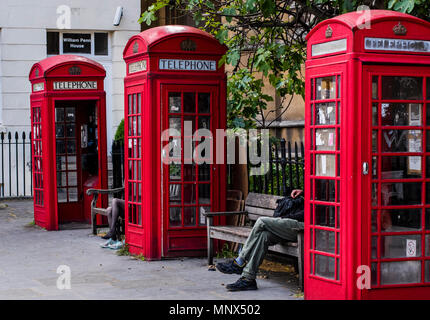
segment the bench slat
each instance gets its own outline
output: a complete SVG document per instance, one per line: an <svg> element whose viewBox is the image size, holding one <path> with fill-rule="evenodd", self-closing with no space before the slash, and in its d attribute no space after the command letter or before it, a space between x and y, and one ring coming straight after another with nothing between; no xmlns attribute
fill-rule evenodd
<svg viewBox="0 0 430 320"><path fill-rule="evenodd" d="M274 210L261 208L257 207L245 206L245 211L249 212L248 213L248 218L250 218L252 220L257 220L259 216L269 217L273 217Z"/></svg>
<svg viewBox="0 0 430 320"><path fill-rule="evenodd" d="M258 207L262 208L273 209L274 210L277 206L276 200L284 198L281 196L263 194L255 193L250 192L252 193L249 193L245 202L246 207L247 206Z"/></svg>

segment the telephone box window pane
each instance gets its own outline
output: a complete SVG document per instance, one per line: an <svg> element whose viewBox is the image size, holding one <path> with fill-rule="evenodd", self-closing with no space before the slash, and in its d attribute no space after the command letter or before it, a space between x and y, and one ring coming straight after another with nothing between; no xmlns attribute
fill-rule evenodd
<svg viewBox="0 0 430 320"><path fill-rule="evenodd" d="M376 153L377 151L378 153L378 132L377 130L373 130L372 133L372 152Z"/></svg>
<svg viewBox="0 0 430 320"><path fill-rule="evenodd" d="M68 140L67 143L67 153L70 154L74 154L76 151L76 141L72 140Z"/></svg>
<svg viewBox="0 0 430 320"><path fill-rule="evenodd" d="M422 130L382 130L382 152L422 152Z"/></svg>
<svg viewBox="0 0 430 320"><path fill-rule="evenodd" d="M382 99L387 100L419 100L423 99L423 94L422 90L423 86L423 78L420 77L382 76L381 83Z"/></svg>
<svg viewBox="0 0 430 320"><path fill-rule="evenodd" d="M337 78L337 98L339 99L341 96L341 78L340 74Z"/></svg>
<svg viewBox="0 0 430 320"><path fill-rule="evenodd" d="M198 113L210 113L210 93L199 93L198 96Z"/></svg>
<svg viewBox="0 0 430 320"><path fill-rule="evenodd" d="M181 214L181 208L179 207L171 207L169 210L169 223L171 227L176 227L181 226L182 217Z"/></svg>
<svg viewBox="0 0 430 320"><path fill-rule="evenodd" d="M65 154L65 141L63 140L57 140L56 143L56 154Z"/></svg>
<svg viewBox="0 0 430 320"><path fill-rule="evenodd" d="M421 230L421 209L398 209L394 210L381 210L381 232L404 232L413 231L413 232Z"/></svg>
<svg viewBox="0 0 430 320"><path fill-rule="evenodd" d="M75 138L75 125L73 124L67 124L66 127L66 136L70 138Z"/></svg>
<svg viewBox="0 0 430 320"><path fill-rule="evenodd" d="M210 204L210 193L211 187L210 189L210 184L199 184L198 190L199 192L199 204Z"/></svg>
<svg viewBox="0 0 430 320"><path fill-rule="evenodd" d="M335 91L336 85L336 79L335 75L330 77L318 78L316 80L316 100L335 99L336 97Z"/></svg>
<svg viewBox="0 0 430 320"><path fill-rule="evenodd" d="M94 54L97 55L108 55L108 33L94 33L94 39L95 45Z"/></svg>
<svg viewBox="0 0 430 320"><path fill-rule="evenodd" d="M195 226L196 224L196 207L186 207L182 210L184 210L184 226Z"/></svg>
<svg viewBox="0 0 430 320"><path fill-rule="evenodd" d="M394 183L381 183L382 204L383 206L394 205L414 205L422 203L421 199L421 195L422 183L410 183L396 182Z"/></svg>
<svg viewBox="0 0 430 320"><path fill-rule="evenodd" d="M335 258L325 256L321 255L315 254L315 274L317 275L325 278L334 279L334 272L335 266L334 268L335 262Z"/></svg>
<svg viewBox="0 0 430 320"><path fill-rule="evenodd" d="M378 189L378 185L377 183L373 183L371 188L371 204L372 206L376 206L378 202L378 195L377 191Z"/></svg>
<svg viewBox="0 0 430 320"><path fill-rule="evenodd" d="M169 173L170 180L180 180L181 178L181 165L179 164L170 164L169 167Z"/></svg>
<svg viewBox="0 0 430 320"><path fill-rule="evenodd" d="M169 189L169 200L171 204L180 204L181 202L181 185L179 184L170 184Z"/></svg>
<svg viewBox="0 0 430 320"><path fill-rule="evenodd" d="M196 96L194 92L186 92L183 94L184 104L184 113L196 113Z"/></svg>
<svg viewBox="0 0 430 320"><path fill-rule="evenodd" d="M430 78L427 78L426 81L426 87L427 85L426 89L427 95L427 99L430 99Z"/></svg>
<svg viewBox="0 0 430 320"><path fill-rule="evenodd" d="M376 286L377 284L377 274L378 270L377 268L378 264L376 263L372 263L371 266L371 285Z"/></svg>
<svg viewBox="0 0 430 320"><path fill-rule="evenodd" d="M378 103L373 103L372 106L372 124L373 126L377 126L378 124Z"/></svg>
<svg viewBox="0 0 430 320"><path fill-rule="evenodd" d="M326 176L335 177L336 173L336 163L335 159L336 159L335 155L321 154L317 154L316 157L316 175L319 176Z"/></svg>
<svg viewBox="0 0 430 320"><path fill-rule="evenodd" d="M210 117L204 116L200 116L202 117L198 117L198 129L206 129L210 130Z"/></svg>
<svg viewBox="0 0 430 320"><path fill-rule="evenodd" d="M181 93L175 92L170 92L168 102L169 100L169 112L172 113L180 113L182 109L181 106Z"/></svg>
<svg viewBox="0 0 430 320"><path fill-rule="evenodd" d="M430 282L430 261L425 261L425 282Z"/></svg>
<svg viewBox="0 0 430 320"><path fill-rule="evenodd" d="M328 227L335 227L335 222L336 208L337 207L333 206L315 205L315 225L323 226Z"/></svg>
<svg viewBox="0 0 430 320"><path fill-rule="evenodd" d="M335 113L336 109L336 105L333 101L329 103L319 103L315 104L316 121L315 125L332 125L336 124L336 115Z"/></svg>
<svg viewBox="0 0 430 320"><path fill-rule="evenodd" d="M169 156L172 158L175 158L180 159L181 155L181 142L180 138L170 138L169 141L170 148L169 152Z"/></svg>
<svg viewBox="0 0 430 320"><path fill-rule="evenodd" d="M68 170L76 170L77 167L76 162L76 156L67 156L67 166Z"/></svg>
<svg viewBox="0 0 430 320"><path fill-rule="evenodd" d="M372 210L371 217L371 231L373 232L377 232L377 210Z"/></svg>
<svg viewBox="0 0 430 320"><path fill-rule="evenodd" d="M206 225L206 218L203 214L203 213L212 211L210 207L200 207L199 214L199 224L202 225Z"/></svg>
<svg viewBox="0 0 430 320"><path fill-rule="evenodd" d="M169 129L173 129L177 131L178 132L172 134L176 135L180 135L182 130L181 129L182 124L181 122L181 118L179 117L170 117L169 120Z"/></svg>
<svg viewBox="0 0 430 320"><path fill-rule="evenodd" d="M378 76L373 76L372 79L372 99L378 99Z"/></svg>
<svg viewBox="0 0 430 320"><path fill-rule="evenodd" d="M193 164L184 164L183 169L184 167L184 181L195 181L196 179L195 165Z"/></svg>
<svg viewBox="0 0 430 320"><path fill-rule="evenodd" d="M74 202L78 201L78 189L76 188L69 188L68 190L69 202Z"/></svg>
<svg viewBox="0 0 430 320"><path fill-rule="evenodd" d="M58 55L59 53L59 32L48 32L46 33L47 37L47 55Z"/></svg>
<svg viewBox="0 0 430 320"><path fill-rule="evenodd" d="M63 138L64 136L64 125L58 124L56 124L56 138Z"/></svg>
<svg viewBox="0 0 430 320"><path fill-rule="evenodd" d="M195 130L195 116L184 116L184 134L188 136L194 134Z"/></svg>
<svg viewBox="0 0 430 320"><path fill-rule="evenodd" d="M77 186L77 172L69 172L68 175L68 186Z"/></svg>
<svg viewBox="0 0 430 320"><path fill-rule="evenodd" d="M335 180L329 180L315 179L315 200L324 201L335 202Z"/></svg>
<svg viewBox="0 0 430 320"><path fill-rule="evenodd" d="M378 157L374 156L372 158L372 177L373 179L377 179L378 173Z"/></svg>
<svg viewBox="0 0 430 320"><path fill-rule="evenodd" d="M65 188L57 188L57 197L58 203L62 203L67 202L67 189Z"/></svg>
<svg viewBox="0 0 430 320"><path fill-rule="evenodd" d="M75 108L71 107L73 108L66 108L66 114L65 116L66 122L74 122L75 120Z"/></svg>
<svg viewBox="0 0 430 320"><path fill-rule="evenodd" d="M422 178L422 169L421 167L422 157L418 156L384 156L381 160L381 175L382 179L395 179L418 178Z"/></svg>
<svg viewBox="0 0 430 320"><path fill-rule="evenodd" d="M57 186L67 186L67 176L66 172L57 172Z"/></svg>
<svg viewBox="0 0 430 320"><path fill-rule="evenodd" d="M335 143L336 141L336 133L335 129L318 129L316 130L315 131L315 142L316 150L331 151L335 151L336 149Z"/></svg>
<svg viewBox="0 0 430 320"><path fill-rule="evenodd" d="M381 285L400 284L421 283L421 261L398 261L396 262L381 262L380 267L380 275Z"/></svg>
<svg viewBox="0 0 430 320"><path fill-rule="evenodd" d="M381 124L384 126L420 126L422 123L422 104L410 103L409 104L403 103L381 103Z"/></svg>
<svg viewBox="0 0 430 320"><path fill-rule="evenodd" d="M184 184L184 204L195 204L196 202L196 185L194 184Z"/></svg>
<svg viewBox="0 0 430 320"><path fill-rule="evenodd" d="M315 229L316 250L329 253L335 253L335 232L328 231L324 230Z"/></svg>
<svg viewBox="0 0 430 320"><path fill-rule="evenodd" d="M210 165L208 164L201 164L199 165L198 166L198 177L199 181L210 181Z"/></svg>

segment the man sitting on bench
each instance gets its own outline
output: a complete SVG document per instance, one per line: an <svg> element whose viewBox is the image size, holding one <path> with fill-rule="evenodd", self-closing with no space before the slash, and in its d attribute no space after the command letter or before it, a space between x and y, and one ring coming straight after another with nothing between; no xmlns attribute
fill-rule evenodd
<svg viewBox="0 0 430 320"><path fill-rule="evenodd" d="M268 250L268 246L284 241L288 241L293 242L297 240L297 232L304 229L304 211L302 207L301 210L292 215L287 214L281 218L265 217L258 218L238 257L230 262L219 263L215 266L220 272L228 274L240 274L241 276L235 283L229 284L225 287L230 291L255 290L257 289L256 277L258 269L262 262ZM291 192L291 198L296 198L303 193L303 190L296 189Z"/></svg>

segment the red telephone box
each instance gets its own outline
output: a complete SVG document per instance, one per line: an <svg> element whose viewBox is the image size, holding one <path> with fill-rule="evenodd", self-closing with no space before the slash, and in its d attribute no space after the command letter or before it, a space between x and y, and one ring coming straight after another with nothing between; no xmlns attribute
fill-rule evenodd
<svg viewBox="0 0 430 320"><path fill-rule="evenodd" d="M203 211L225 210L226 171L225 165L209 161L198 161L216 158L215 147L207 153L196 158L192 156L201 143L211 140L215 146L215 129L226 129L226 77L223 66L217 64L227 50L214 37L196 28L185 26L162 26L147 30L130 38L124 50L124 57L127 67L125 83L125 158L126 172L125 176L126 212L126 240L132 253L142 254L149 259L158 259L164 257L204 255L206 251L206 223ZM196 129L206 129L214 133L212 137L197 134ZM180 148L169 149L172 145Z"/></svg>
<svg viewBox="0 0 430 320"><path fill-rule="evenodd" d="M107 188L106 121L105 95L103 84L105 73L103 66L96 62L84 57L73 55L60 55L47 58L33 65L29 77L32 87L32 92L30 97L31 107L34 212L35 223L48 230L58 230L58 224L75 221L81 222L90 220L90 208L84 208L84 189L92 187Z"/></svg>
<svg viewBox="0 0 430 320"><path fill-rule="evenodd" d="M305 248L305 298L310 299L430 299L430 148L430 24L410 15L384 10L367 12L352 12L321 22L308 35L306 71L306 103Z"/></svg>

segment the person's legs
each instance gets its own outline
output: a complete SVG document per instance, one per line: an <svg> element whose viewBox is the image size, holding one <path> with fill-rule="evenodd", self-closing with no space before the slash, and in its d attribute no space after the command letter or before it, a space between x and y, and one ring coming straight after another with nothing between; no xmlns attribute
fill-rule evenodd
<svg viewBox="0 0 430 320"><path fill-rule="evenodd" d="M112 222L112 207L108 207L107 210L107 216L109 228L109 230L111 230ZM109 239L111 238L111 234L110 231L104 236L101 237L104 239Z"/></svg>
<svg viewBox="0 0 430 320"><path fill-rule="evenodd" d="M107 236L108 236L113 239L112 240L116 241L117 239L115 229L116 231L116 225L120 216L124 218L125 210L125 201L121 199L113 198L112 203L111 209L111 213L112 214L108 215L108 218L110 229Z"/></svg>

